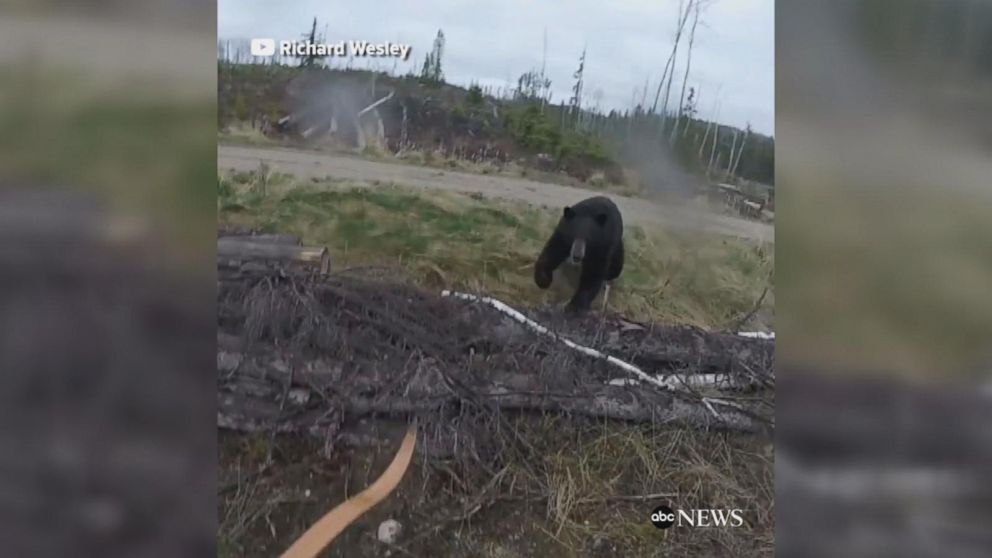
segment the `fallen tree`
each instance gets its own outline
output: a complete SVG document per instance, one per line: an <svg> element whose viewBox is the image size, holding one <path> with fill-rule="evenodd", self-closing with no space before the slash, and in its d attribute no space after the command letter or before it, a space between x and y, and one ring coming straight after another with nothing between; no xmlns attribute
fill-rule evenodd
<svg viewBox="0 0 992 558"><path fill-rule="evenodd" d="M218 278L223 281L278 274L284 271L295 272L313 271L325 275L330 272L330 256L326 247L311 247L303 246L299 238L291 235L277 234L224 234L218 238L217 247Z"/></svg>
<svg viewBox="0 0 992 558"><path fill-rule="evenodd" d="M458 445L473 447L477 456L498 450L512 435L498 433L508 413L547 413L753 432L772 428L773 341L689 328L635 324L615 315L565 319L557 309L532 310L528 319L544 324L554 335L544 335L486 305L425 292L410 286L342 275L297 274L281 270L279 274L242 276L222 282L219 294L218 375L218 426L235 430L309 433L333 443L356 443L363 418L372 417L378 422L418 417L425 436L417 450L436 456L452 455ZM631 373L613 363L618 360L661 381L633 383ZM612 357L609 361L566 346L562 339ZM725 378L720 384L688 381L704 376Z"/></svg>
<svg viewBox="0 0 992 558"><path fill-rule="evenodd" d="M537 375L515 372L491 371L481 383L472 386L469 392L473 399L500 410L521 410L564 413L639 422L684 422L702 426L716 426L753 431L760 426L746 405L719 403L721 409L714 418L707 407L664 391L596 383L556 391L548 390ZM329 390L326 363L321 361L297 362L291 371L283 360L264 356L256 357L222 350L218 356L218 372L230 374L232 378L224 383L225 394L219 401L223 424L231 428L252 431L274 428L281 431L310 430L326 426L327 412L321 397ZM410 378L427 389L376 397L352 393L334 402L349 419L370 415L402 417L406 415L437 412L459 406L465 396L448 388L447 379L440 375L433 383L421 378ZM295 374L292 380L286 377Z"/></svg>

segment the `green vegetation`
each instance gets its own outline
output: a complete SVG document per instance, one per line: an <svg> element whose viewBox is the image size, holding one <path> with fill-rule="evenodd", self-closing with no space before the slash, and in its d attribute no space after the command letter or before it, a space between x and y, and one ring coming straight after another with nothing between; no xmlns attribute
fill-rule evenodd
<svg viewBox="0 0 992 558"><path fill-rule="evenodd" d="M234 64L226 62L218 62L218 73L217 110L218 128L231 127L244 127L264 115L274 122L288 113L284 104L285 86L302 71L296 67L276 65L246 64Z"/></svg>
<svg viewBox="0 0 992 558"><path fill-rule="evenodd" d="M87 81L91 78L61 70L7 66L9 79L0 84L0 167L8 183L84 190L108 202L113 208L154 219L154 223L172 241L183 244L176 257L196 257L204 245L192 241L203 238L214 225L210 215L213 206L212 193L202 187L216 176L216 159L211 131L215 108L214 102L193 101L182 103L145 93L139 86L125 92L97 94L100 89Z"/></svg>
<svg viewBox="0 0 992 558"><path fill-rule="evenodd" d="M768 549L773 545L772 446L753 439L665 426L614 424L550 415L513 417L510 428L536 448L537 460L510 455L492 493L536 495L536 501L509 499L484 503L474 520L459 528L459 541L430 542L438 548L464 548L467 555L502 557L584 555L597 548L629 556L651 555L659 546L659 532L643 517L649 503L614 498L641 492L630 487L654 487L675 494L685 507L720 504L749 509L753 523L741 529L663 539L667 552L702 556L717 546L735 554ZM517 307L565 302L572 290L561 280L548 292L533 285L532 264L557 218L556 211L465 195L423 191L388 185L367 185L331 180L305 182L261 168L218 178L219 226L247 227L299 235L305 243L329 246L335 270L387 265L392 278L410 280L430 290L451 289L488 293ZM377 451L336 452L330 467L312 438L239 435L222 439L221 476L229 490L219 494L219 553L228 556L243 555L247 547L277 552L291 534L301 532L318 515L350 495L349 486L367 486L383 455ZM723 328L749 311L769 283L773 264L771 247L717 238L688 237L632 225L626 234L627 267L610 298L610 307L632 319ZM452 501L452 479L462 482L447 464L415 465L408 474L426 482L404 483L364 519L369 526L412 507L425 511L408 525L424 530L464 504ZM309 491L316 484L322 487L304 504L287 504L269 495ZM279 456L264 477L244 474L259 468L269 453ZM770 294L764 308L774 304Z"/></svg>
<svg viewBox="0 0 992 558"><path fill-rule="evenodd" d="M483 94L480 86L476 85L469 86L468 92L466 96L466 103L470 106L480 106L483 101Z"/></svg>
<svg viewBox="0 0 992 558"><path fill-rule="evenodd" d="M253 128L249 125L241 124L235 124L218 133L218 140L228 144L259 146L272 146L279 145L278 141L265 135L257 128Z"/></svg>
<svg viewBox="0 0 992 558"><path fill-rule="evenodd" d="M857 174L850 184L870 184L871 190L857 190L832 180L810 181L790 191L788 211L783 213L780 229L788 231L777 246L784 257L778 273L783 285L781 328L790 331L790 343L782 349L782 357L793 362L829 363L831 370L890 372L922 379L983 378L988 366L989 333L992 329L992 299L987 292L992 279L992 235L988 235L988 216L992 203L975 195L945 190L934 192L881 181L870 183Z"/></svg>
<svg viewBox="0 0 992 558"><path fill-rule="evenodd" d="M697 117L695 91L690 91L682 118L647 111L639 106L632 111L603 111L578 108L564 101L550 102L546 79L534 70L522 76L516 90L499 92L473 84L468 89L443 82L439 59L443 51L443 36L439 36L432 52L426 55L424 68L420 74L401 77L361 70L315 69L325 79L359 91L367 91L374 80L377 89L396 91L396 99L381 108L389 141L397 141L400 132L395 124L407 118L406 149L432 150L438 148L437 138L444 138L444 156L453 156L453 149L484 144L498 148L509 161L544 153L553 157L556 174L561 171L570 178L585 181L598 172L606 173L612 186L625 186L628 181L620 166L649 182L657 179L652 163L660 153L668 152L689 173L704 175L713 158L713 178L720 181L730 165L731 150L739 157L735 177L774 185L774 139L748 130L714 125ZM265 115L272 123L287 114L284 104L286 86L303 71L298 67L218 62L219 123L222 130L256 124ZM234 133L223 139L241 140ZM628 184L638 191L644 184Z"/></svg>
<svg viewBox="0 0 992 558"><path fill-rule="evenodd" d="M266 231L299 234L307 243L325 245L332 250L336 267L378 265L399 266L411 280L429 289L448 288L488 293L521 306L566 301L571 292L565 281L557 281L549 292L533 286L532 265L556 221L557 213L520 204L501 203L467 196L432 192L430 196L396 186L369 187L333 181L301 185L284 176L267 178L268 195L259 194L259 172L239 174L219 179L219 219L222 226L256 227ZM722 328L750 310L768 283L773 263L771 247L725 239L689 237L641 227L629 227L626 236L627 268L609 300L610 307L634 319Z"/></svg>
<svg viewBox="0 0 992 558"><path fill-rule="evenodd" d="M444 43L444 36L443 31L439 29L436 36L431 53L425 54L425 58L419 78L421 83L430 87L438 87L444 84L444 79L442 67L442 62Z"/></svg>
<svg viewBox="0 0 992 558"><path fill-rule="evenodd" d="M603 165L611 159L602 144L590 134L583 131L569 128L562 129L536 104L528 104L508 111L505 120L505 125L511 136L519 145L534 151L551 155L561 162L567 159L583 159L594 165Z"/></svg>
<svg viewBox="0 0 992 558"><path fill-rule="evenodd" d="M658 131L660 118L639 113L606 115L584 111L574 111L571 107L521 95L514 99L496 98L478 85L463 88L420 78L400 78L379 74L375 77L377 86L397 91L398 102L382 109L390 122L402 119L401 105L406 105L412 123L408 131L409 140L422 149L434 146L432 138L450 136L456 140L449 147L461 142L471 144L482 141L498 144L511 159L539 153L549 154L568 175L584 180L597 171L605 171L623 161L633 142L640 146L646 141L658 141L658 149L667 149ZM221 128L248 128L265 116L274 122L286 114L284 103L285 87L302 70L287 66L220 63L218 67L219 123ZM739 170L740 176L766 182L773 182L773 143L754 134L745 146ZM692 120L684 135L679 135L674 147L679 161L690 170L701 173L705 166L699 158L699 146L706 134L707 122ZM357 70L317 70L360 89L373 80L370 72ZM721 166L726 167L727 154L733 144L733 132L724 126L718 136L718 152L724 153ZM430 112L419 113L426 98L433 98ZM706 145L712 144L712 132Z"/></svg>

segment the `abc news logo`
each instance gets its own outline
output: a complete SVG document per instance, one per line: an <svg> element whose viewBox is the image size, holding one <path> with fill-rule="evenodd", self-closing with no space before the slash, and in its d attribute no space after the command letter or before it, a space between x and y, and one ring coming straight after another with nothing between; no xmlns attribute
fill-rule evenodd
<svg viewBox="0 0 992 558"><path fill-rule="evenodd" d="M680 527L697 527L701 528L724 527L740 527L744 524L743 511L739 509L706 509L676 510L664 505L656 507L650 517L652 523L659 529L667 529L676 524Z"/></svg>

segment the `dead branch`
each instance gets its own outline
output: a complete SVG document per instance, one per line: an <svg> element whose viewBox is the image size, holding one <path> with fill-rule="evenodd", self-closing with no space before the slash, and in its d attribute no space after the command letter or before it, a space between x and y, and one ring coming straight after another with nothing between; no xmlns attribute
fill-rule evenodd
<svg viewBox="0 0 992 558"><path fill-rule="evenodd" d="M218 426L242 431L305 433L333 443L373 443L384 438L375 428L414 416L420 418L424 436L417 449L428 455L469 455L473 462L490 463L508 443L519 444L505 416L550 413L624 421L752 432L766 430L771 423L773 341L685 328L635 326L619 317L566 318L548 308L510 317L485 306L425 292L407 286L336 274L323 278L283 272L279 275L243 277L221 282L219 295L218 372ZM372 431L360 426L366 417L375 417ZM730 397L729 390L751 392L751 397ZM598 339L593 335L601 321L604 331ZM632 368L641 382L630 385Z"/></svg>
<svg viewBox="0 0 992 558"><path fill-rule="evenodd" d="M238 281L253 277L258 278L281 275L288 271L310 271L325 275L330 272L330 256L326 247L302 247L298 238L288 235L252 235L250 236L222 236L217 240L218 278L222 281Z"/></svg>
<svg viewBox="0 0 992 558"><path fill-rule="evenodd" d="M256 240L252 237L230 236L219 238L217 242L218 260L268 260L313 266L319 269L323 273L328 273L330 269L330 260L329 253L326 247L304 247L270 239L262 240Z"/></svg>
<svg viewBox="0 0 992 558"><path fill-rule="evenodd" d="M766 284L761 294L750 310L735 321L730 329L733 331L738 331L752 318L757 314L761 307L769 290Z"/></svg>
<svg viewBox="0 0 992 558"><path fill-rule="evenodd" d="M501 410L552 412L636 422L685 423L697 426L749 431L760 430L760 425L747 408L730 407L713 414L708 406L657 390L598 384L580 385L564 391L552 391L538 386L538 382L518 373L494 372L486 384L473 386L470 393L473 397ZM263 425L275 425L282 432L307 432L322 425L321 420L333 410L350 419L372 415L397 416L437 412L460 404L464 397L436 386L418 392L415 396L365 397L356 395L337 399L331 407L302 407L291 413L282 412L278 402L281 395L280 383L288 373L280 366L273 364L266 366L256 360L247 366L242 362L245 356L225 354L223 359L228 362L240 362L241 369L263 374L267 379L242 374L223 383L219 397L219 412L231 428L242 430L260 430ZM296 386L291 397L299 401L317 400L320 396L311 386ZM511 389L515 385L530 389Z"/></svg>

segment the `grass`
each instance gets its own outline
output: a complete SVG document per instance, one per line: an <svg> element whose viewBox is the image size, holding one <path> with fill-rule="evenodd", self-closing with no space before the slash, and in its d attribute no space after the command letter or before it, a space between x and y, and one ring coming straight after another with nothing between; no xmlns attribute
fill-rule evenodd
<svg viewBox="0 0 992 558"><path fill-rule="evenodd" d="M953 190L915 190L907 186L900 190L884 182L856 192L831 182L813 183L789 191L788 210L780 212L778 228L787 232L779 246L785 257L778 273L783 280L781 327L790 331L790 343L783 346L782 357L793 363L808 363L838 371L861 373L866 370L926 381L973 379L983 381L987 378L989 334L992 329L992 298L987 294L992 279L992 235L988 234L991 201L986 197L956 194Z"/></svg>
<svg viewBox="0 0 992 558"><path fill-rule="evenodd" d="M771 555L774 542L773 454L769 442L741 436L646 425L625 425L550 415L542 417L516 417L512 427L533 446L533 454L510 454L496 486L470 520L447 524L443 520L473 507L466 499L456 466L412 464L405 481L385 501L358 520L335 543L328 556L380 555L385 550L369 535L384 518L398 518L404 525L406 550L414 554L500 557L597 555L642 556ZM393 447L377 452L338 452L328 461L321 457L321 442L296 436L276 438L273 464L260 475L257 464L264 461L270 439L265 435L226 436L221 437L221 485L227 487L219 497L220 556L271 555L279 552L323 513L372 481L392 456ZM743 510L745 525L739 528L657 530L649 521L650 512L660 503L683 509L737 508Z"/></svg>
<svg viewBox="0 0 992 558"><path fill-rule="evenodd" d="M163 261L175 262L193 274L201 272L214 250L202 240L214 236L213 193L204 186L216 177L216 158L211 131L216 120L216 103L206 95L179 101L168 94L169 87L154 80L147 84L135 75L118 84L119 76L94 78L79 67L69 69L41 64L24 65L19 63L0 67L8 77L0 83L0 183L80 192L104 204L112 213L139 221L167 240L166 251L160 253Z"/></svg>
<svg viewBox="0 0 992 558"><path fill-rule="evenodd" d="M773 544L771 453L759 444L736 437L644 425L627 427L602 423L589 429L577 428L572 417L546 416L540 424L522 430L529 439L546 441L545 457L536 464L516 464L514 484L533 490L540 486L550 491L546 514L552 527L555 540L574 551L580 551L590 540L605 539L622 549L624 555L650 555L661 547L669 554L690 555L712 555L714 541L680 533L680 541L670 537L671 532L660 532L644 519L654 507L663 503L682 508L739 508L745 510L748 534L743 537L752 541L755 546L735 555L746 555L763 546L767 551ZM713 537L722 539L719 546L725 549L739 547L741 533L720 529ZM670 494L643 502L625 499L635 495ZM527 479L535 470L544 473L544 479Z"/></svg>
<svg viewBox="0 0 992 558"><path fill-rule="evenodd" d="M447 524L444 519L470 508L464 480L445 472L445 464L414 464L397 491L344 532L329 552L329 556L380 556L386 549L371 536L380 521L395 517L405 524L401 544L415 544L399 554L499 557L617 555L768 555L773 547L774 505L770 444L750 437L649 425L632 425L548 415L515 417L513 426L535 451L505 456L505 469L487 501L469 519ZM564 284L543 292L532 283L532 265L558 216L554 211L472 195L444 194L381 184L365 185L327 179L305 182L261 168L218 178L218 212L221 226L249 227L301 236L305 243L327 245L337 269L378 264L398 268L409 279L431 290L449 288L490 294L518 307L565 301L571 293ZM307 437L228 435L221 440L221 483L234 487L219 494L219 556L277 554L325 512L374 480L395 449L335 451L329 459L321 457L321 443ZM713 237L691 237L632 225L626 231L627 267L609 302L629 318L721 328L750 310L771 278L772 247ZM649 522L650 511L665 502L680 508L743 508L747 525L738 529L659 531ZM661 493L674 496L640 501L628 497ZM253 474L273 455L265 474Z"/></svg>
<svg viewBox="0 0 992 558"><path fill-rule="evenodd" d="M526 205L455 194L429 193L390 185L366 186L326 179L303 184L285 176L267 177L258 171L219 178L219 218L221 225L247 227L299 235L308 244L328 245L336 268L369 265L399 266L412 281L431 290L450 289L486 293L518 306L527 306L566 301L571 292L562 280L546 292L533 285L532 264L558 219L555 212ZM725 327L751 309L770 279L773 262L772 247L729 239L681 235L652 228L629 226L625 232L626 266L617 287L610 294L609 306L633 319L695 325L710 328ZM765 303L771 308L773 296L768 296ZM258 188L264 183L269 191L262 193Z"/></svg>
<svg viewBox="0 0 992 558"><path fill-rule="evenodd" d="M264 135L259 128L254 128L248 123L235 123L218 132L218 142L223 143L239 145L256 146L275 146L280 145L280 142Z"/></svg>

